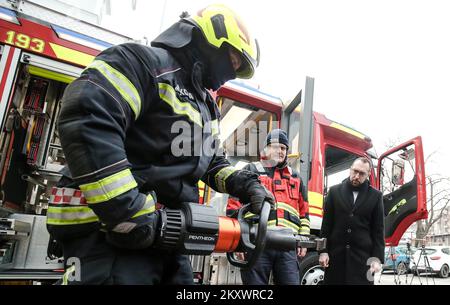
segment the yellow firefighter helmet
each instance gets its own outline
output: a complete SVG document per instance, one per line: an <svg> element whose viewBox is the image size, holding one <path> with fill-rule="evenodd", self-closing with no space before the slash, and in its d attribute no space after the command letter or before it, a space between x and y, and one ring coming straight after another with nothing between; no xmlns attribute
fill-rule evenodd
<svg viewBox="0 0 450 305"><path fill-rule="evenodd" d="M259 48L256 40L252 38L248 32L246 27L237 14L233 12L230 8L220 4L214 4L206 7L193 16L186 17L185 20L191 22L201 30L208 43L219 49L225 42L233 47L240 53L243 60L243 64L236 73L236 76L240 78L250 78L254 75L255 70L259 63Z"/></svg>

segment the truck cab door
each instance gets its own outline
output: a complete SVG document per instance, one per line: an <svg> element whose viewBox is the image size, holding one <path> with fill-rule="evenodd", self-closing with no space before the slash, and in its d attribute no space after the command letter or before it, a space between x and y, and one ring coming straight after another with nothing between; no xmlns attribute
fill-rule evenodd
<svg viewBox="0 0 450 305"><path fill-rule="evenodd" d="M402 236L409 226L418 220L428 218L426 199L426 184L422 143L421 137L419 136L393 148L381 155L378 161L377 174L377 185L379 189L383 194L385 222L385 240L387 246L397 246Z"/></svg>
<svg viewBox="0 0 450 305"><path fill-rule="evenodd" d="M293 157L294 162L288 162L295 170L299 172L301 180L305 182L310 180L310 170L312 155L312 144L314 128L313 117L314 78L306 76L305 87L297 95L283 110L282 117L281 128L287 132L291 148L291 154ZM288 156L289 161L290 156Z"/></svg>

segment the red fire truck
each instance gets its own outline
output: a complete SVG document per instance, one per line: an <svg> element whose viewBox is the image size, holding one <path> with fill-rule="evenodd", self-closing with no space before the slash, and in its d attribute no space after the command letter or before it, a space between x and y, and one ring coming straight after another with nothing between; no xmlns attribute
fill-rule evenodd
<svg viewBox="0 0 450 305"><path fill-rule="evenodd" d="M221 134L226 150L234 153L229 159L238 166L243 166L249 162L257 161L259 157L255 155L255 147L262 147L265 136L270 129L281 127L287 131L291 145L290 163L300 174L302 180L308 182L309 212L312 234L319 235L323 213L323 201L328 189L348 177L351 164L357 157L363 156L372 160L374 167L370 177L370 184L384 193L385 225L385 238L387 247L397 245L407 228L416 221L428 217L426 206L426 189L423 152L421 137L417 137L391 149L377 158L371 150L373 145L370 138L354 129L331 120L322 114L312 111L314 79L308 77L304 89L287 105L277 98L245 85L229 82L217 91L217 100L222 113L221 124ZM206 265L212 266L210 270L198 268L200 278L208 278L211 283L239 283L236 270L225 264L223 256L215 255ZM310 251L306 257L300 260L301 284L319 284L323 279L324 272L318 263L318 253ZM218 205L218 212L224 212L227 196L215 193L205 187L205 203ZM251 143L251 133L259 133L256 143ZM199 272L206 271L206 275Z"/></svg>
<svg viewBox="0 0 450 305"><path fill-rule="evenodd" d="M60 177L59 172L65 163L55 124L59 112L60 100L65 88L100 51L112 45L130 41L129 38L28 1L11 1L0 5L0 215L0 280L53 280L61 278L62 259L46 255L49 238L45 224L45 217L50 191ZM387 152L377 159L371 151L372 145L370 138L351 128L328 119L323 115L312 111L313 79L308 77L305 87L289 104L285 104L278 98L239 82L230 82L214 93L222 113L221 126L221 139L232 163L239 167L259 159L258 148L270 129L282 127L288 131L292 149L290 156L290 164L299 171L303 180L308 182L311 226L313 234L318 234L321 225L323 200L329 187L340 182L346 177L351 162L360 155L373 159L376 169L371 176L371 183L385 193L386 241L388 245L396 245L407 228L414 222L427 217L424 166L421 138L417 137ZM214 254L208 257L192 256L192 265L198 282L205 284L226 284L239 283L238 271L226 263L225 256ZM317 284L323 279L323 270L318 267L318 254L311 252L300 262L303 284ZM205 186L201 186L202 203L214 206L219 214L224 214L227 197Z"/></svg>

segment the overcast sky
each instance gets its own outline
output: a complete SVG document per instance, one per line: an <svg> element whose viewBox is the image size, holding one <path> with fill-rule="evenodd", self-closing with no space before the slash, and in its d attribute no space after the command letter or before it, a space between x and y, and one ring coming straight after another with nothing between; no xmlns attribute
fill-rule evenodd
<svg viewBox="0 0 450 305"><path fill-rule="evenodd" d="M291 100L304 85L307 75L315 78L314 109L324 114L329 118L359 130L372 138L376 150L379 155L388 141L395 140L407 140L418 135L422 135L426 156L435 151L434 163L428 165L427 172L450 176L450 145L449 141L450 121L448 106L450 99L450 1L399 1L391 0L363 1L327 1L323 0L299 1L278 0L274 1L222 0L242 17L251 32L259 40L261 51L261 63L253 80L261 89L286 101ZM114 24L135 37L147 36L150 40L177 20L182 11L193 13L206 5L218 1L190 0L167 0L137 1L137 11L122 7L113 0L111 7L114 16L120 8L121 16L127 21Z"/></svg>

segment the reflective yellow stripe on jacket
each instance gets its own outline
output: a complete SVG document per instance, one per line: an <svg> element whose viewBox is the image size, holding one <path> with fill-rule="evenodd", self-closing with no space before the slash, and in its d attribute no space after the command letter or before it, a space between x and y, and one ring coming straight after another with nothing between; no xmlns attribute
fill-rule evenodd
<svg viewBox="0 0 450 305"><path fill-rule="evenodd" d="M218 120L216 119L217 120L213 120L210 122L211 126L211 132L213 136L218 134L220 133Z"/></svg>
<svg viewBox="0 0 450 305"><path fill-rule="evenodd" d="M301 225L300 227L299 234L304 235L309 235L310 233L310 221L306 218L301 218L300 221Z"/></svg>
<svg viewBox="0 0 450 305"><path fill-rule="evenodd" d="M76 225L90 223L99 221L99 219L93 211L92 209L87 206L83 206L81 205L77 206L57 205L49 205L47 213L47 224L52 225ZM148 214L155 212L155 202L152 195L148 195L146 198L146 201L142 208L135 214L130 218L133 219L143 215Z"/></svg>
<svg viewBox="0 0 450 305"><path fill-rule="evenodd" d="M291 228L295 234L299 233L299 226L287 220L282 218L278 218L278 225L285 227Z"/></svg>
<svg viewBox="0 0 450 305"><path fill-rule="evenodd" d="M83 224L97 222L99 221L99 219L92 209L87 206L68 206L60 205L56 206L50 205L47 211L47 224L54 225L66 225Z"/></svg>
<svg viewBox="0 0 450 305"><path fill-rule="evenodd" d="M160 98L170 106L176 114L183 115L187 116L190 120L196 124L201 127L203 126L200 112L195 109L192 105L187 102L182 102L177 98L175 89L171 85L164 83L158 83L159 90L159 94Z"/></svg>
<svg viewBox="0 0 450 305"><path fill-rule="evenodd" d="M148 195L146 198L146 202L139 212L132 216L132 219L136 218L143 215L148 214L155 212L156 209L155 202L152 195Z"/></svg>
<svg viewBox="0 0 450 305"><path fill-rule="evenodd" d="M226 181L228 177L236 171L238 170L232 166L227 166L218 171L214 177L216 186L219 192L225 193L227 192L226 187Z"/></svg>
<svg viewBox="0 0 450 305"><path fill-rule="evenodd" d="M284 210L300 218L299 213L295 208L287 204L282 202L278 202L277 204L277 208Z"/></svg>
<svg viewBox="0 0 450 305"><path fill-rule="evenodd" d="M87 203L91 204L104 202L109 200L126 192L138 186L129 168L119 172L95 182L86 184L80 185L80 188L83 192L86 199Z"/></svg>
<svg viewBox="0 0 450 305"><path fill-rule="evenodd" d="M114 87L121 95L123 99L127 102L133 111L136 119L137 119L140 113L141 109L141 101L140 96L135 86L131 82L128 78L105 62L100 60L95 60L85 69L95 69L99 71Z"/></svg>

